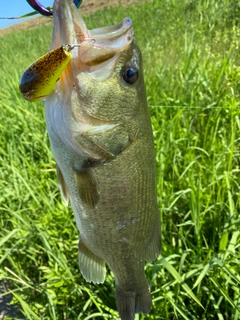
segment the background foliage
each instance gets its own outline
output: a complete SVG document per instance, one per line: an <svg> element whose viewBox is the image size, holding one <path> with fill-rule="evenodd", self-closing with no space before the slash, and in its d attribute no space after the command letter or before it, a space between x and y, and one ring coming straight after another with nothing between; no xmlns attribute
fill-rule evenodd
<svg viewBox="0 0 240 320"><path fill-rule="evenodd" d="M146 273L151 286L153 301L153 307L150 315L137 315L135 319L240 319L240 204L239 199L240 157L239 141L240 133L239 88L240 5L238 0L174 0L153 0L139 5L100 11L86 18L87 26L91 28L117 23L127 16L132 17L136 37L143 54L146 87L155 140L158 171L158 198L162 222L163 248L162 254L155 263L146 265ZM47 52L51 37L51 28L42 26L36 29L17 32L0 39L1 50L0 87L0 216L0 278L9 281L15 302L20 303L26 319L117 319L114 292L114 280L110 271L103 286L86 283L80 275L77 263L77 251L78 235L71 208L64 207L56 181L54 160L50 148L46 130L42 103L28 103L21 98L18 89L19 76L27 66L41 55Z"/></svg>

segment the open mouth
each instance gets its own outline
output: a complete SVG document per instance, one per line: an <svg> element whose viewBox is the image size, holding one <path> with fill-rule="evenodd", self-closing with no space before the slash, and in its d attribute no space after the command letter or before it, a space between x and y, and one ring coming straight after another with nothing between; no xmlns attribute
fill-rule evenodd
<svg viewBox="0 0 240 320"><path fill-rule="evenodd" d="M71 0L55 0L53 8L53 32L51 49L55 49L63 44L77 45L72 53L73 57L73 63L76 58L78 61L78 68L81 64L92 67L110 60L115 61L119 53L127 49L132 42L134 37L131 19L126 18L118 24L112 26L93 29L94 30L88 30L86 25L80 13Z"/></svg>
<svg viewBox="0 0 240 320"><path fill-rule="evenodd" d="M53 31L51 47L51 51L37 60L25 70L20 80L19 88L23 96L26 100L32 101L39 100L48 96L53 92L54 88L61 88L65 93L73 88L76 84L79 75L82 71L96 81L106 81L111 77L116 69L117 63L122 53L127 52L134 41L134 37L131 19L126 18L116 25L88 30L86 25L80 13L77 9L72 0L55 0L53 8Z"/></svg>

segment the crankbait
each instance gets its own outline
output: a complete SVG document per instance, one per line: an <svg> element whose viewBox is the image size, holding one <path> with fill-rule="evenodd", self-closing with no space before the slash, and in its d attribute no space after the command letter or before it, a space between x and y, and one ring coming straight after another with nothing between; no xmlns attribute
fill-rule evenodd
<svg viewBox="0 0 240 320"><path fill-rule="evenodd" d="M71 44L66 44L49 52L38 59L29 66L23 73L20 79L19 88L22 95L25 100L32 101L37 101L43 99L52 93L55 87L56 83L59 79L61 74L69 62L72 58L71 50L76 47L80 46L80 44L70 45ZM38 12L43 15L48 16L52 16L52 11L47 8L43 6L36 0L27 0L28 3ZM79 7L83 0L73 0L74 4Z"/></svg>
<svg viewBox="0 0 240 320"><path fill-rule="evenodd" d="M76 44L74 45L67 44L57 48L49 52L31 64L23 73L20 80L19 87L21 93L24 99L30 101L35 101L40 100L44 98L50 94L54 90L56 83L59 79L61 74L69 62L72 58L71 50L79 45Z"/></svg>

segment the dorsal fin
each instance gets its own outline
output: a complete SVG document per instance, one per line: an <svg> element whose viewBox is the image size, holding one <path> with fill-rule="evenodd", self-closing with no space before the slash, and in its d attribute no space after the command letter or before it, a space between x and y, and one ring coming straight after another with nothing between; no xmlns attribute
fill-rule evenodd
<svg viewBox="0 0 240 320"><path fill-rule="evenodd" d="M146 255L145 257L146 261L151 262L153 262L159 255L161 251L161 230L160 219L160 215L158 212L157 216L157 220L155 225L155 229L153 233L151 241L148 246L146 251Z"/></svg>

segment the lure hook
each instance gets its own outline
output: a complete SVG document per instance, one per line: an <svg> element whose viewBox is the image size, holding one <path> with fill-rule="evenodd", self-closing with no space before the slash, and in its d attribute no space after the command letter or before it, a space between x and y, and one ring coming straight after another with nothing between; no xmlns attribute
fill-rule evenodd
<svg viewBox="0 0 240 320"><path fill-rule="evenodd" d="M38 0L26 0L31 7L38 12L44 16L52 16L53 14L53 12L47 8L40 4ZM79 7L82 2L82 0L73 0L73 1L77 8Z"/></svg>

